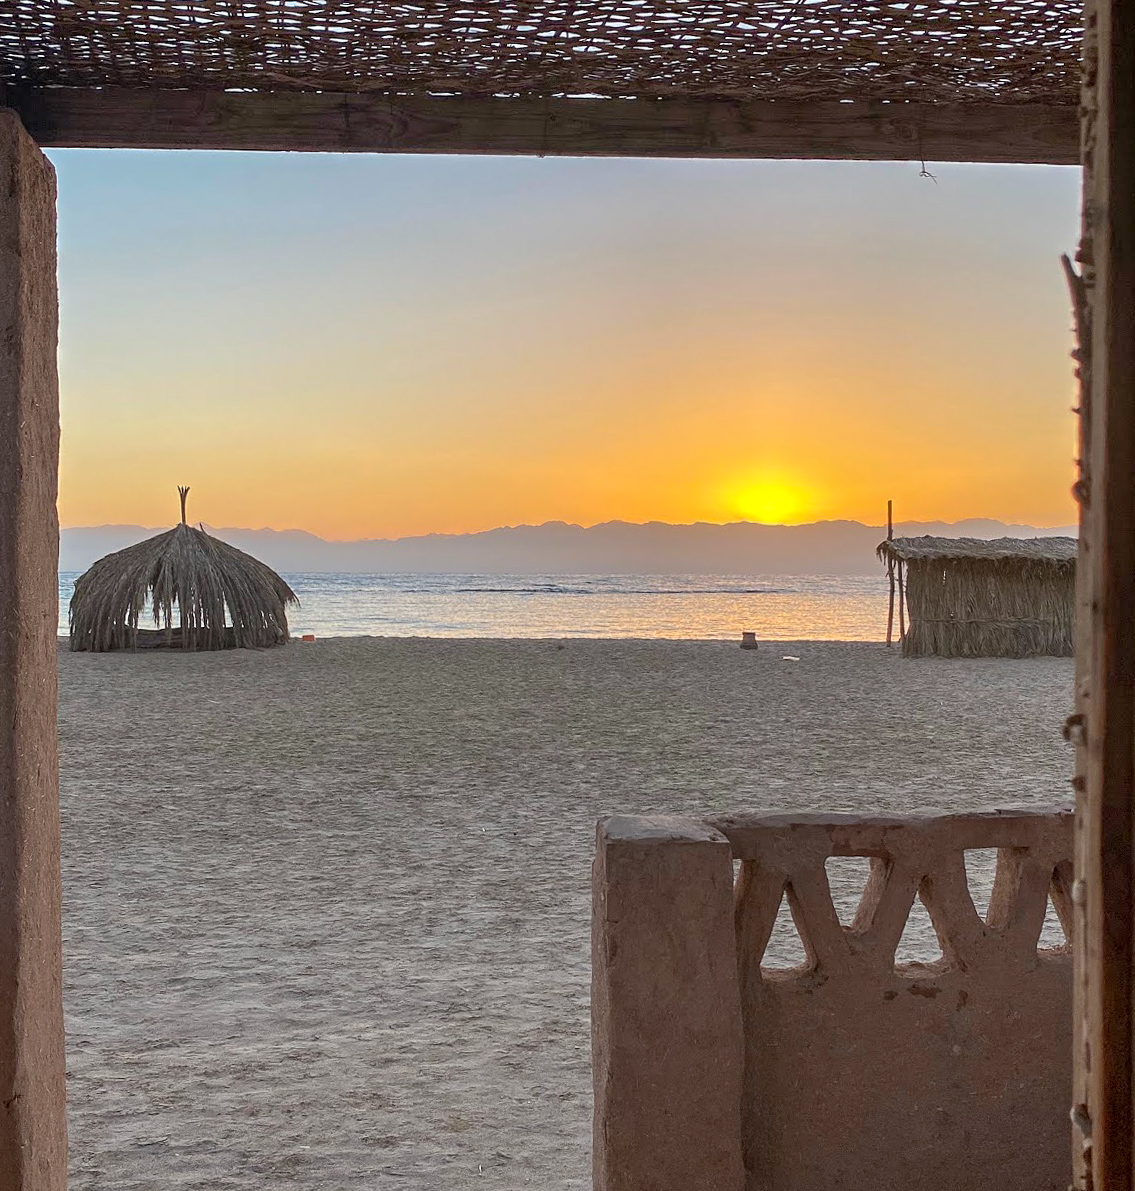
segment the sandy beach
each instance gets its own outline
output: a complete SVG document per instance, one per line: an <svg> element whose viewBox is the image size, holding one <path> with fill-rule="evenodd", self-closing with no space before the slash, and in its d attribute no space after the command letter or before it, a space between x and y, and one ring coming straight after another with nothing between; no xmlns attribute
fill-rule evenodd
<svg viewBox="0 0 1135 1191"><path fill-rule="evenodd" d="M262 652L60 656L65 945L72 1188L400 1189L408 1191L578 1189L590 1187L589 868L595 819L606 812L712 812L765 808L879 811L1067 803L1071 756L1059 733L1071 700L1071 660L904 661L881 645L806 643L743 652L732 643L374 639L338 639Z"/></svg>

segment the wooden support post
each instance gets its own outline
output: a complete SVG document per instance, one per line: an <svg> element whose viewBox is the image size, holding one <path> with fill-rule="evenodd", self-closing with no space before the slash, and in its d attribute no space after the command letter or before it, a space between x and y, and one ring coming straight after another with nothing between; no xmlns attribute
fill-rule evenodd
<svg viewBox="0 0 1135 1191"><path fill-rule="evenodd" d="M895 602L895 584L894 563L892 559L888 558L889 598L888 619L887 626L886 643L888 647L892 645ZM887 512L887 540L891 541L893 537L893 526L892 501L888 499Z"/></svg>
<svg viewBox="0 0 1135 1191"><path fill-rule="evenodd" d="M900 559L897 565L898 583L898 601L899 635L900 643L904 642L906 634L905 607L905 589L903 563Z"/></svg>
<svg viewBox="0 0 1135 1191"><path fill-rule="evenodd" d="M1135 1180L1133 1077L1135 1073L1135 765L1135 0L1097 0L1088 6L1084 109L1085 243L1080 258L1095 268L1089 303L1091 327L1090 474L1090 632L1085 721L1072 721L1078 732L1087 729L1083 756L1085 785L1077 850L1079 900L1084 904L1084 943L1077 953L1083 977L1081 1043L1077 1048L1077 1088L1086 1089L1088 1101L1073 1112L1090 1152L1076 1174L1080 1185L1099 1191L1129 1191Z"/></svg>
<svg viewBox="0 0 1135 1191"><path fill-rule="evenodd" d="M886 640L887 647L892 646L895 600L895 583L894 564L893 560L888 559L889 599Z"/></svg>
<svg viewBox="0 0 1135 1191"><path fill-rule="evenodd" d="M1085 875L1091 868L1093 820L1088 803L1087 788L1088 757L1084 727L1089 713L1092 680L1093 597L1095 545L1091 526L1092 406L1092 295L1095 283L1092 198L1096 105L1096 10L1092 0L1085 5L1081 122L1084 167L1082 173L1081 245L1077 254L1078 272L1066 256L1062 261L1072 303L1077 342L1073 354L1078 385L1078 476L1072 490L1080 509L1076 582L1074 707L1065 729L1066 738L1076 746L1076 771L1072 783L1075 794L1076 823L1074 864L1079 894L1072 899L1073 925L1070 940L1073 956L1073 1107L1072 1111L1073 1189L1089 1191L1093 1183L1091 1133L1091 1086L1092 1004L1095 997L1095 980L1090 969Z"/></svg>
<svg viewBox="0 0 1135 1191"><path fill-rule="evenodd" d="M0 109L0 1191L62 1191L66 1184L65 1069L62 1002L60 858L57 742L58 525L57 520L58 413L55 171L11 111Z"/></svg>

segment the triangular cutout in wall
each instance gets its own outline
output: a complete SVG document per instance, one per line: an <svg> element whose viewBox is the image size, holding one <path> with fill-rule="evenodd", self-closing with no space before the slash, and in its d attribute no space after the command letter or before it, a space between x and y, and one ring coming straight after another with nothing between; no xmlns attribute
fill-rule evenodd
<svg viewBox="0 0 1135 1191"><path fill-rule="evenodd" d="M896 968L913 963L932 964L942 960L943 954L927 910L920 896L916 896L895 953L894 961Z"/></svg>
<svg viewBox="0 0 1135 1191"><path fill-rule="evenodd" d="M851 927L864 894L870 874L871 862L868 857L852 856L828 857L825 863L828 881L834 907L840 922L844 927Z"/></svg>
<svg viewBox="0 0 1135 1191"><path fill-rule="evenodd" d="M792 917L786 889L782 895L776 919L761 964L762 970L775 971L789 971L806 967L808 962L807 954Z"/></svg>
<svg viewBox="0 0 1135 1191"><path fill-rule="evenodd" d="M996 873L998 850L995 848L967 849L964 855L967 881L974 906L982 920L986 921Z"/></svg>
<svg viewBox="0 0 1135 1191"><path fill-rule="evenodd" d="M1050 894L1046 902L1046 912L1038 942L1038 952L1062 951L1067 949L1068 941Z"/></svg>

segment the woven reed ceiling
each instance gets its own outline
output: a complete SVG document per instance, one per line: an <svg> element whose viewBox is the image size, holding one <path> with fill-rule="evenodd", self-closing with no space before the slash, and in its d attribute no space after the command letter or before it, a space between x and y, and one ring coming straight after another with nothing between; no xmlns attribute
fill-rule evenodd
<svg viewBox="0 0 1135 1191"><path fill-rule="evenodd" d="M209 88L494 95L581 95L647 98L677 96L801 99L912 100L955 103L1074 104L1077 100L1082 5L1074 0L938 0L932 3L880 3L873 0L563 0L395 3L360 0L0 0L0 82L32 86Z"/></svg>

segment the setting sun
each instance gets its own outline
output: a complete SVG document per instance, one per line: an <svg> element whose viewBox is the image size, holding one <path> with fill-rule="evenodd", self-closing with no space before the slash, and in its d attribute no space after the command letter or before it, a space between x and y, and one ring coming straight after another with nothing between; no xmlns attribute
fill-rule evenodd
<svg viewBox="0 0 1135 1191"><path fill-rule="evenodd" d="M764 477L738 484L727 492L728 506L732 514L739 516L746 520L774 524L796 521L806 518L811 510L812 501L800 485L780 478Z"/></svg>

